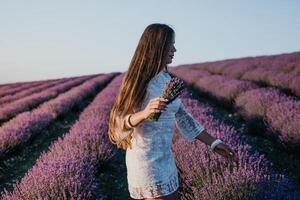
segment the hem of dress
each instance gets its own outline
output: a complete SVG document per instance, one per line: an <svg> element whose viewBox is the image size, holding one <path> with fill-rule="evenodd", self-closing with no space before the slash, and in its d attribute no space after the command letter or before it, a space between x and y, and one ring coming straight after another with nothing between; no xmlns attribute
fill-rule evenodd
<svg viewBox="0 0 300 200"><path fill-rule="evenodd" d="M154 198L166 196L171 194L176 191L179 187L180 185L179 186L178 173L175 178L177 185L174 190L169 192L165 194L154 195L150 196L135 196L131 194L133 193L128 192L130 193L130 197L134 199L139 199L150 198ZM170 184L170 181L169 182Z"/></svg>
<svg viewBox="0 0 300 200"><path fill-rule="evenodd" d="M161 197L169 195L173 193L177 190L179 189L179 183L178 185L175 189L175 190L165 194L161 195L152 196L144 197L139 197L131 196L131 193L130 196L131 198L136 199L141 199L150 198L154 198Z"/></svg>
<svg viewBox="0 0 300 200"><path fill-rule="evenodd" d="M179 188L179 183L178 185L175 189L175 190L165 194L161 195L154 196L150 197L142 197L145 198L154 198L161 197L169 195L173 193Z"/></svg>

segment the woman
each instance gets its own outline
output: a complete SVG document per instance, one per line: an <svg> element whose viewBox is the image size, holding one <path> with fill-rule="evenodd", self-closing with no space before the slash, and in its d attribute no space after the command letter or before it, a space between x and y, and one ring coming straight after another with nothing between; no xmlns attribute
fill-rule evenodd
<svg viewBox="0 0 300 200"><path fill-rule="evenodd" d="M213 137L206 132L203 126L188 113L181 101L180 97L169 103L165 99L161 97L165 83L172 78L168 72L167 65L171 63L176 49L174 46L175 40L175 35L174 30L167 25L156 23L150 25L144 30L134 54L127 72L125 78L123 78L121 86L110 114L109 125L109 137L112 143L118 147L126 150L126 161L128 185L130 196L135 199L178 199L178 174L173 153L171 149L173 134L173 124L175 123L178 128L185 138L192 142L195 138L211 146L213 150L231 161L236 160L234 152L225 144L220 140ZM146 119L150 114L162 112L158 121L153 121Z"/></svg>

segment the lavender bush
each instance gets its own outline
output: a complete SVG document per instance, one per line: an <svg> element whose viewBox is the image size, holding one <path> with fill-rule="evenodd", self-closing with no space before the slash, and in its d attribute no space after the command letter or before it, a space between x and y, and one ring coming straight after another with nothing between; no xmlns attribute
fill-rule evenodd
<svg viewBox="0 0 300 200"><path fill-rule="evenodd" d="M183 137L179 137L171 147L175 153L177 166L182 173L180 175L184 183L184 187L188 187L186 191L190 190L190 192L181 194L182 199L236 199L297 199L299 192L299 187L289 180L286 175L275 172L270 161L260 154L247 144L239 132L232 127L225 124L212 115L213 109L209 106L192 99L189 97L188 93L184 93L182 100L189 112L204 125L207 131L216 137L222 139L225 143L229 145L237 152L238 162L233 164L226 162L224 158L211 151L209 147L199 141L195 141L191 143L187 142ZM175 134L178 135L178 129Z"/></svg>
<svg viewBox="0 0 300 200"><path fill-rule="evenodd" d="M236 97L238 95L244 91L255 88L259 87L253 83L246 81L238 80L234 79L221 75L210 75L212 76L208 76L200 78L194 83L194 86L207 93L211 95L212 96L216 97L220 100L224 100L230 102L232 102Z"/></svg>
<svg viewBox="0 0 300 200"><path fill-rule="evenodd" d="M19 85L15 85L9 86L5 88L1 88L0 93L0 97L3 97L7 95L11 95L21 91L25 89L27 89L38 85L41 84L41 81L36 81L38 82L34 81L36 82L32 82Z"/></svg>
<svg viewBox="0 0 300 200"><path fill-rule="evenodd" d="M300 145L300 130L299 126L300 118L300 102L295 100L289 100L287 101L286 101L271 105L266 111L266 117L265 117L271 131L276 132L279 134L278 139L284 144L287 149L292 150L297 150L299 153Z"/></svg>
<svg viewBox="0 0 300 200"><path fill-rule="evenodd" d="M219 61L208 62L185 65L179 66L172 70L178 74L182 74L181 70L186 72L185 73L189 70L206 70L213 74L225 75L229 77L246 80L262 82L271 86L275 86L284 89L288 89L296 95L300 97L299 92L300 60L300 52L295 52L295 53L275 55L271 56L267 56L247 57L236 59L230 59ZM190 79L184 79L190 82ZM291 82L295 82L292 85Z"/></svg>
<svg viewBox="0 0 300 200"><path fill-rule="evenodd" d="M117 149L110 143L107 133L108 129L108 121L109 113L113 104L120 85L122 76L118 76L102 91L96 97L90 105L81 113L79 118L69 131L63 138L59 138L56 142L51 145L48 151L42 154L36 163L14 187L12 193L5 190L2 193L3 200L24 199L91 199L94 194L99 192L99 185L96 181L96 173L99 166L108 162L115 154Z"/></svg>
<svg viewBox="0 0 300 200"><path fill-rule="evenodd" d="M296 126L297 122L297 118L295 114L291 114L290 107L280 107L282 116L280 118L276 116L275 112L267 116L267 111L269 111L271 107L276 107L276 105L286 102L299 102L296 98L284 95L280 90L273 88L260 88L255 84L248 81L238 80L221 75L210 75L210 76L198 78L194 84L195 87L215 98L222 101L230 102L239 114L240 113L249 124L249 130L257 130L254 132L259 132L278 140L283 145L292 149L296 149L300 141L295 135L299 132L300 128ZM283 117L285 113L290 113L290 115L295 117L294 120L287 120ZM267 128L272 131L265 132L259 131L262 127L262 126ZM300 112L300 110L295 109L294 113ZM258 119L262 120L262 123L258 123ZM285 126L281 126L277 124L285 124ZM194 74L190 74L191 78ZM189 78L187 74L185 78Z"/></svg>
<svg viewBox="0 0 300 200"><path fill-rule="evenodd" d="M278 90L273 88L259 88L257 89L249 90L242 93L235 99L235 106L240 110L238 111L246 117L250 117L254 116L263 117L263 119L266 115L266 112L272 105L287 101L293 99L290 97L288 97L283 94Z"/></svg>
<svg viewBox="0 0 300 200"><path fill-rule="evenodd" d="M246 118L261 117L263 121L269 132L264 132L264 134L267 134L280 142L283 146L292 151L297 150L300 144L300 140L299 115L300 111L299 102L296 98L286 96L279 91L275 89L271 88L261 88L247 91L239 95L236 99L236 106L239 112Z"/></svg>
<svg viewBox="0 0 300 200"><path fill-rule="evenodd" d="M61 83L69 79L59 79L61 80L50 81L46 81L41 84L37 85L38 86L28 88L16 93L9 95L3 96L5 97L0 98L0 105L3 106L3 104L7 103L11 103L11 102L26 96L28 96L46 89Z"/></svg>
<svg viewBox="0 0 300 200"><path fill-rule="evenodd" d="M0 124L2 121L2 123L12 118L18 114L32 109L41 103L55 97L61 93L66 91L72 88L73 87L78 85L89 79L91 77L82 77L71 80L70 80L54 86L43 91L39 93L33 94L31 95L18 100L4 105L4 106L0 108Z"/></svg>
<svg viewBox="0 0 300 200"><path fill-rule="evenodd" d="M37 108L32 111L25 112L19 115L15 118L4 124L0 129L0 156L6 154L10 152L20 145L25 143L35 134L39 133L59 116L68 112L76 105L80 103L87 96L96 92L96 88L105 84L111 79L111 75L101 75L88 81L77 87L73 88L67 92L60 95L56 98L52 100L41 105Z"/></svg>

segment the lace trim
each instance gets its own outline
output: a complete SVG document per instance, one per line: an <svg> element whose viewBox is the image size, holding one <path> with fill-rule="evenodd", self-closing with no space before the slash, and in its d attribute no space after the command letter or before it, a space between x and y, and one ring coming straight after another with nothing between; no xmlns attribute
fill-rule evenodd
<svg viewBox="0 0 300 200"><path fill-rule="evenodd" d="M177 173L174 174L176 175L173 175L170 177L168 182L160 183L155 184L157 185L152 185L144 187L133 187L129 185L128 186L129 192L131 197L137 199L150 198L154 198L168 195L174 192L178 189L179 185L179 183Z"/></svg>
<svg viewBox="0 0 300 200"><path fill-rule="evenodd" d="M176 114L175 115L176 124L180 131L185 137L189 142L191 142L205 129L203 125L195 119L195 117L187 110L182 102L180 102L180 106Z"/></svg>

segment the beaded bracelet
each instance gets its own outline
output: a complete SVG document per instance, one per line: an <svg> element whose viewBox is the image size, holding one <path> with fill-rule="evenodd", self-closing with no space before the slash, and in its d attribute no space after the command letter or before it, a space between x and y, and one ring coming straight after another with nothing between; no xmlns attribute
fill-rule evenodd
<svg viewBox="0 0 300 200"><path fill-rule="evenodd" d="M214 149L218 144L223 143L223 141L219 139L217 139L213 141L211 145L211 149L214 150Z"/></svg>

